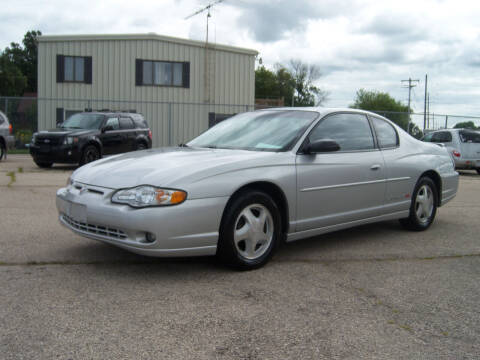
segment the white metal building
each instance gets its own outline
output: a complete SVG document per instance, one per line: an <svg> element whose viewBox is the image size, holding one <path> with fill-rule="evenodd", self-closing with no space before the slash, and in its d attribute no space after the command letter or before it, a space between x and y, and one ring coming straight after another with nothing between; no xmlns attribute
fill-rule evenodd
<svg viewBox="0 0 480 360"><path fill-rule="evenodd" d="M51 128L73 113L87 109L98 110L106 109L113 110L135 111L144 114L152 130L154 146L172 145L187 141L206 129L225 114L231 114L254 109L254 68L257 51L217 44L207 45L203 42L150 34L132 34L128 35L96 35L40 36L38 47L38 130Z"/></svg>

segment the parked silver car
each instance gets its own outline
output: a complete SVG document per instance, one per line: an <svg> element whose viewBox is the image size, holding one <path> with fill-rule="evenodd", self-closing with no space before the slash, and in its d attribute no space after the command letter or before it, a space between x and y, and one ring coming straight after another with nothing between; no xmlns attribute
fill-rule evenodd
<svg viewBox="0 0 480 360"><path fill-rule="evenodd" d="M9 148L13 147L14 143L14 137L12 134L12 126L9 122L7 117L4 113L0 111L0 160L7 158L7 153Z"/></svg>
<svg viewBox="0 0 480 360"><path fill-rule="evenodd" d="M433 222L437 208L454 198L458 187L458 177L449 154L444 148L416 140L387 119L368 112L349 109L300 108L283 108L244 113L223 121L181 147L155 149L129 153L93 162L78 169L73 173L66 187L57 191L57 204L60 222L75 233L121 247L136 253L153 256L177 256L216 255L225 262L242 269L251 269L265 264L281 241L292 241L350 227L384 220L399 219L404 226L417 231L427 229Z"/></svg>
<svg viewBox="0 0 480 360"><path fill-rule="evenodd" d="M467 129L445 129L437 131L431 132L424 136L423 141L436 143L445 145L454 160L456 169L475 169L479 175L480 173L480 132Z"/></svg>

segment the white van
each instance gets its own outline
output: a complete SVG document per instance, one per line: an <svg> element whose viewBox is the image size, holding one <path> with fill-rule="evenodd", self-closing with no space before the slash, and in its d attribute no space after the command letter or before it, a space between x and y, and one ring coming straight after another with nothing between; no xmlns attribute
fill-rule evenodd
<svg viewBox="0 0 480 360"><path fill-rule="evenodd" d="M423 141L437 143L445 145L454 159L456 169L475 169L479 175L480 173L480 132L468 129L445 129L431 132L424 136Z"/></svg>

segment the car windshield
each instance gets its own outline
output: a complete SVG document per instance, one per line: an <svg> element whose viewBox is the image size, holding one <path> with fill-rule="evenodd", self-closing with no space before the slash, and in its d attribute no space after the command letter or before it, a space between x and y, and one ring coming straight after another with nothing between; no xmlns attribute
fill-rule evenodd
<svg viewBox="0 0 480 360"><path fill-rule="evenodd" d="M480 143L480 132L470 131L460 131L460 138L463 143Z"/></svg>
<svg viewBox="0 0 480 360"><path fill-rule="evenodd" d="M69 117L61 126L61 128L86 129L99 129L104 119L104 115L94 114L87 114L81 113L79 114L75 114Z"/></svg>
<svg viewBox="0 0 480 360"><path fill-rule="evenodd" d="M187 145L193 147L221 148L250 150L261 151L286 151L290 149L311 123L320 114L310 111L282 110L276 111L266 111L243 113L230 118L221 122L188 143Z"/></svg>

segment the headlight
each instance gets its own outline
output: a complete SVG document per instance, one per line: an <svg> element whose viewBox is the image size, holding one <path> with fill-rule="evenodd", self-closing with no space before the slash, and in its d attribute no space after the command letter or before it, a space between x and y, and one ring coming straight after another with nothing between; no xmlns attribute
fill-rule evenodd
<svg viewBox="0 0 480 360"><path fill-rule="evenodd" d="M157 188L149 185L145 185L132 188L119 190L113 194L111 201L114 203L127 204L133 207L138 208L153 206L160 206L180 204L187 198L187 193L181 190Z"/></svg>
<svg viewBox="0 0 480 360"><path fill-rule="evenodd" d="M66 145L70 145L78 142L78 137L73 137L67 136L64 140L63 144Z"/></svg>

